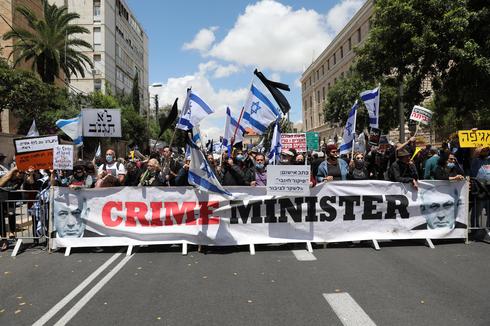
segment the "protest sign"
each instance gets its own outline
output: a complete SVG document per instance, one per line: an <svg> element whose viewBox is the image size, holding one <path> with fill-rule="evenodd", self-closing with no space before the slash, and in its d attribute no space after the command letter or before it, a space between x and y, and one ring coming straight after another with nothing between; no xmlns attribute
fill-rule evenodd
<svg viewBox="0 0 490 326"><path fill-rule="evenodd" d="M73 160L74 156L73 145L59 145L54 148L53 159L53 169L60 170L73 170Z"/></svg>
<svg viewBox="0 0 490 326"><path fill-rule="evenodd" d="M305 195L309 195L310 190L309 186L310 174L310 165L269 165L267 169L267 195L287 195L292 193Z"/></svg>
<svg viewBox="0 0 490 326"><path fill-rule="evenodd" d="M58 136L42 136L40 137L30 137L14 139L14 143L16 154L22 153L26 153L45 150L52 149L59 144Z"/></svg>
<svg viewBox="0 0 490 326"><path fill-rule="evenodd" d="M315 151L319 150L319 133L317 132L306 132L307 149L310 150L315 150Z"/></svg>
<svg viewBox="0 0 490 326"><path fill-rule="evenodd" d="M48 170L52 168L53 164L53 149L39 151L27 153L16 154L15 159L17 168L21 171L25 171L31 168L36 170L40 169L44 169Z"/></svg>
<svg viewBox="0 0 490 326"><path fill-rule="evenodd" d="M369 136L369 142L368 140L369 145L374 146L378 146L380 142L381 132L381 130L377 128L371 128Z"/></svg>
<svg viewBox="0 0 490 326"><path fill-rule="evenodd" d="M120 109L105 109L82 109L83 131L83 136L90 137L121 137L122 132L121 129L121 113Z"/></svg>
<svg viewBox="0 0 490 326"><path fill-rule="evenodd" d="M420 181L418 190L400 183L374 180L359 181L335 181L321 184L311 189L311 194L307 196L292 192L285 196L272 197L267 194L267 187L226 187L237 198L231 199L218 194L204 192L188 187L121 187L74 190L64 187L54 187L53 198L53 226L56 233L54 245L60 247L81 247L135 245L147 245L165 243L188 243L219 246L270 243L362 241L375 239L380 240L466 238L468 215L468 181Z"/></svg>
<svg viewBox="0 0 490 326"><path fill-rule="evenodd" d="M432 111L429 110L423 107L415 105L411 113L410 118L411 120L419 122L423 124L427 125L431 122L432 116Z"/></svg>
<svg viewBox="0 0 490 326"><path fill-rule="evenodd" d="M459 130L458 133L460 147L465 148L487 147L490 146L490 130Z"/></svg>
<svg viewBox="0 0 490 326"><path fill-rule="evenodd" d="M294 149L298 152L306 152L307 148L306 137L305 133L282 133L281 136L281 142L282 150L285 150Z"/></svg>

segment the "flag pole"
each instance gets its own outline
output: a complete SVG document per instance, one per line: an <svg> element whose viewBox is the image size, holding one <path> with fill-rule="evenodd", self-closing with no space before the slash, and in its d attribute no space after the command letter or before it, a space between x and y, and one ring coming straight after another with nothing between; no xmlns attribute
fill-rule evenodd
<svg viewBox="0 0 490 326"><path fill-rule="evenodd" d="M355 145L356 134L355 129L356 129L357 111L357 107L355 113L354 118L354 122L353 126L354 136L352 140L352 147L351 156L351 160L353 160ZM358 102L356 99L355 105L357 106L357 102Z"/></svg>
<svg viewBox="0 0 490 326"><path fill-rule="evenodd" d="M244 105L241 110L239 118L237 122L237 126L235 128L234 135L233 133L233 138L231 140L231 145L233 148L234 144L234 143L237 131L240 125L240 122L243 115L244 107ZM230 119L231 121L231 116Z"/></svg>
<svg viewBox="0 0 490 326"><path fill-rule="evenodd" d="M178 124L178 120L179 122L181 118L184 111L184 110L188 104L189 98L189 93L192 88L193 87L189 87L187 90L186 99L184 102L181 112L181 114L178 119L177 122ZM174 140L177 128L175 126L174 130L169 146L170 150L172 149L172 145ZM155 145L156 147L156 142Z"/></svg>

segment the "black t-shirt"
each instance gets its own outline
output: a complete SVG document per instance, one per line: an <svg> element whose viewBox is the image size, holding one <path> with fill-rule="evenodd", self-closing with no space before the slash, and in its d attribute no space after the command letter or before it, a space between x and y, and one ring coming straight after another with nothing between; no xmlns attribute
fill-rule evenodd
<svg viewBox="0 0 490 326"><path fill-rule="evenodd" d="M332 176L334 180L342 180L342 177L339 163L338 163L335 165L333 165L327 162L328 174L328 176Z"/></svg>

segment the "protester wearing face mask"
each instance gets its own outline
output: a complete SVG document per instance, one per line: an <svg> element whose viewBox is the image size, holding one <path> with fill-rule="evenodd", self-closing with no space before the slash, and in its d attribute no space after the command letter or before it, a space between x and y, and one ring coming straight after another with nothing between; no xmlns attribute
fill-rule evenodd
<svg viewBox="0 0 490 326"><path fill-rule="evenodd" d="M435 180L464 180L464 174L459 164L456 159L455 155L451 153L449 154L445 153L441 154L436 167L433 174Z"/></svg>
<svg viewBox="0 0 490 326"><path fill-rule="evenodd" d="M481 183L486 185L490 185L490 147L480 147L475 150L475 156L472 161L471 166L471 177L478 179Z"/></svg>
<svg viewBox="0 0 490 326"><path fill-rule="evenodd" d="M105 156L105 162L99 167L98 172L98 180L106 180L110 178L112 179L115 178L115 183L120 185L124 184L125 176L127 172L123 164L116 162L116 156L114 150L108 149ZM110 184L115 184L111 180Z"/></svg>
<svg viewBox="0 0 490 326"><path fill-rule="evenodd" d="M369 179L369 174L363 153L357 152L355 152L353 158L349 164L349 170L348 179L351 180L365 180Z"/></svg>
<svg viewBox="0 0 490 326"><path fill-rule="evenodd" d="M331 144L326 147L327 155L327 160L322 162L318 168L317 177L317 182L331 181L342 180L346 180L348 173L348 164L343 160L339 158L339 153L336 144Z"/></svg>
<svg viewBox="0 0 490 326"><path fill-rule="evenodd" d="M262 153L257 153L255 157L255 180L251 182L251 186L266 186L267 184L267 174L265 162L265 157Z"/></svg>

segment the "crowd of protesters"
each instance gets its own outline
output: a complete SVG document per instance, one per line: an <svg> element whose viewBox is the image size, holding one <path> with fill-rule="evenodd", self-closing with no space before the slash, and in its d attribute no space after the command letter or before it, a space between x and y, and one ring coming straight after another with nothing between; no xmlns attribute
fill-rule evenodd
<svg viewBox="0 0 490 326"><path fill-rule="evenodd" d="M307 153L300 153L292 149L282 151L278 164L287 165L309 165L311 170L310 186L313 187L321 183L344 180L383 180L405 183L417 190L419 180L462 180L466 177L471 177L471 195L480 197L472 211L472 218L475 224L483 209L489 210L490 172L490 151L488 147L472 149L460 148L457 140L444 142L440 148L429 145L417 150L414 136L402 144L386 143L375 146L367 146L364 150L352 152L352 155L340 155L338 146L332 142L325 144L321 151L311 151ZM74 163L73 171L55 171L35 170L19 171L15 166L8 168L2 163L6 155L0 154L0 171L3 175L0 179L0 187L11 190L29 189L41 191L52 185L77 189L122 186L157 186L161 187L176 186L189 186L187 178L191 159L167 146L159 151L153 151L147 156L141 154L137 149L131 151L127 158L117 157L114 149L107 149L104 156L89 162L80 160ZM230 154L225 148L220 154L209 152L206 157L211 168L223 186L267 186L267 169L269 162L266 153L255 146L251 150L233 149ZM6 228L2 226L1 233L2 238L6 237ZM6 250L6 245L3 241L2 250ZM9 225L15 225L15 221L9 221Z"/></svg>

